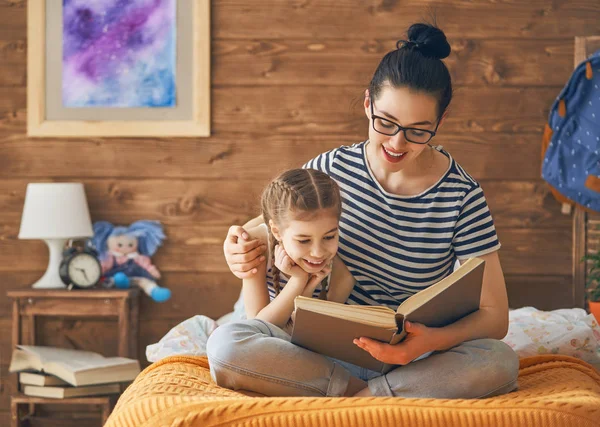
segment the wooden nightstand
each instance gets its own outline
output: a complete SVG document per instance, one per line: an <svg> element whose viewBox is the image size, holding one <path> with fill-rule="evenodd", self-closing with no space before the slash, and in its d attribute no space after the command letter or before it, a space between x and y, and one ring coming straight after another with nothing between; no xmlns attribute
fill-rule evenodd
<svg viewBox="0 0 600 427"><path fill-rule="evenodd" d="M40 290L32 289L28 290L10 291L6 294L13 299L12 328L12 348L19 344L28 345L36 345L36 318L43 316L90 318L118 318L118 356L127 357L137 359L139 322L139 289L134 288L126 290ZM20 393L11 397L11 427L19 427L21 419L20 410L23 405L29 405L28 417L33 416L35 412L35 404L60 404L97 405L101 407L102 424L104 424L110 413L115 397L108 396L67 399L51 399L28 396ZM15 374L16 388L20 391L18 376Z"/></svg>

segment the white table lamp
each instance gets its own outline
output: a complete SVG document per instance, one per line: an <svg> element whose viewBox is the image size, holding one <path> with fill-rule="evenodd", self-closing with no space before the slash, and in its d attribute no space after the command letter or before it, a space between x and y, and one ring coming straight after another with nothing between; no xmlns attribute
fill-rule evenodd
<svg viewBox="0 0 600 427"><path fill-rule="evenodd" d="M19 239L43 239L49 247L49 263L45 274L34 284L32 288L47 289L66 288L59 275L59 268L62 257L62 252L67 240L72 239L84 238L93 236L93 230L85 194L83 183L29 183L27 188L19 235Z"/></svg>

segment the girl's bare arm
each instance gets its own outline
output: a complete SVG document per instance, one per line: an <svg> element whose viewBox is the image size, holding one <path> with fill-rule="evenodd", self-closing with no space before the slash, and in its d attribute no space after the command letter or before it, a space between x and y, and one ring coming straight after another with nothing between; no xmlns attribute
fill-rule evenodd
<svg viewBox="0 0 600 427"><path fill-rule="evenodd" d="M263 262L257 266L257 273L249 277L243 279L243 295L246 314L247 318L251 319L255 318L260 311L269 304L270 300L267 285L266 275L267 263ZM261 239L262 241L266 241L266 233L263 227L256 226L258 227L251 228L248 233L251 239Z"/></svg>
<svg viewBox="0 0 600 427"><path fill-rule="evenodd" d="M334 259L333 264L329 287L327 295L327 300L342 303L346 302L356 282L353 276L340 258L336 255Z"/></svg>

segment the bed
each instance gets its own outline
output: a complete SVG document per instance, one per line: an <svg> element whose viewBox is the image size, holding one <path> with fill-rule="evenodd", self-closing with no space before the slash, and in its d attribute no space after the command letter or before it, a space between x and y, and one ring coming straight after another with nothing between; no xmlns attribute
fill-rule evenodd
<svg viewBox="0 0 600 427"><path fill-rule="evenodd" d="M430 424L448 426L481 425L508 426L600 426L600 327L595 319L580 308L544 311L526 307L511 311L509 331L504 340L520 355L519 391L496 397L476 400L412 399L392 398L293 398L249 397L241 393L218 387L211 379L205 350L208 336L219 324L238 319L244 310L238 301L233 312L217 320L198 315L183 322L174 328L159 342L148 347L147 358L157 361L142 372L120 398L106 426L177 426L182 427L224 425L375 425L386 426Z"/></svg>
<svg viewBox="0 0 600 427"><path fill-rule="evenodd" d="M554 426L600 426L600 328L597 321L583 310L584 300L585 265L579 261L584 253L598 248L600 216L576 210L573 217L573 293L574 308L550 311L544 311L529 307L511 311L509 332L504 340L520 355L519 390L505 395L475 400L414 399L378 397L364 398L298 398L250 397L241 393L218 387L211 379L203 346L212 330L221 324L241 316L238 304L230 314L216 320L197 315L177 326L158 343L147 347L147 358L154 363L143 371L119 399L107 423L106 427L129 426L169 426L178 427L232 425L298 426L311 425L377 425L384 426L413 425L472 426L487 425L516 427L533 425ZM600 37L576 39L576 62L586 57L587 52L600 48Z"/></svg>
<svg viewBox="0 0 600 427"><path fill-rule="evenodd" d="M175 356L164 359L146 368L120 398L106 425L110 427L168 426L177 427L236 425L269 426L393 426L406 425L479 426L491 425L500 427L541 426L564 426L591 427L600 425L600 375L584 362L568 356L546 355L521 359L519 379L520 390L506 395L478 400L411 399L379 397L365 398L285 398L251 397L216 386L211 380L206 357Z"/></svg>

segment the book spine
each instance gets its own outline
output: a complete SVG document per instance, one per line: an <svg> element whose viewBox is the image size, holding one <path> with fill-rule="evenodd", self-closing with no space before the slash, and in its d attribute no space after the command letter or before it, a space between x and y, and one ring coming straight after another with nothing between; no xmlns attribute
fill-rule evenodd
<svg viewBox="0 0 600 427"><path fill-rule="evenodd" d="M398 330L400 331L396 332L392 338L389 343L392 345L398 344L400 342L406 337L407 333L403 330Z"/></svg>
<svg viewBox="0 0 600 427"><path fill-rule="evenodd" d="M400 313L396 313L395 315L395 319L396 325L399 331L402 331L404 328L404 322L405 318L404 315Z"/></svg>

